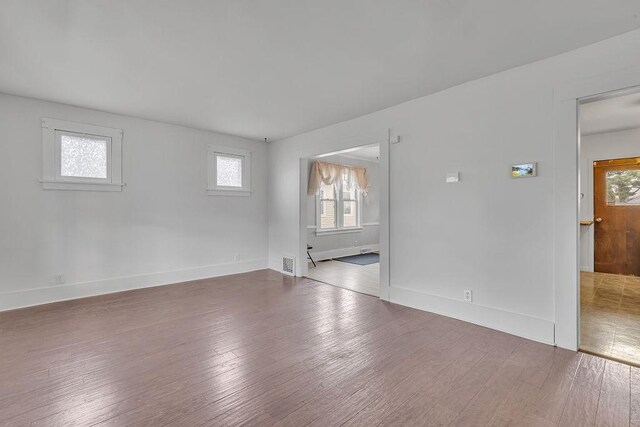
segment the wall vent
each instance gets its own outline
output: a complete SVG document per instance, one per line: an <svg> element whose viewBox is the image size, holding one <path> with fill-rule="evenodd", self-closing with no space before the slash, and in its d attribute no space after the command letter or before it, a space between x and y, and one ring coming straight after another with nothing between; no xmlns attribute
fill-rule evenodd
<svg viewBox="0 0 640 427"><path fill-rule="evenodd" d="M283 273L288 275L295 276L295 258L293 257L287 256L283 256L282 265L282 271Z"/></svg>

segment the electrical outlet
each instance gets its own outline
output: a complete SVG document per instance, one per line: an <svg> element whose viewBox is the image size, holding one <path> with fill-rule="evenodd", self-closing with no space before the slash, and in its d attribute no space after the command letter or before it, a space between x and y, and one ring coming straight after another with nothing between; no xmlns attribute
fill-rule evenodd
<svg viewBox="0 0 640 427"><path fill-rule="evenodd" d="M60 273L55 275L54 280L56 284L62 284L66 281L65 280L64 274Z"/></svg>
<svg viewBox="0 0 640 427"><path fill-rule="evenodd" d="M472 291L470 290L465 290L464 293L464 300L467 302L472 302Z"/></svg>

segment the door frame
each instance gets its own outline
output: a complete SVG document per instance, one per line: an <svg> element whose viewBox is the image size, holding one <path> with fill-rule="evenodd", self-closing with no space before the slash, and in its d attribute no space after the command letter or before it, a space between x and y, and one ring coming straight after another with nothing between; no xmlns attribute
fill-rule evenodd
<svg viewBox="0 0 640 427"><path fill-rule="evenodd" d="M387 129L386 135L382 137L380 133L361 135L347 138L339 143L340 148L334 150L314 152L299 158L299 180L300 184L299 193L299 240L297 276L304 276L308 273L307 252L307 201L308 175L307 163L309 159L317 156L338 154L373 145L378 144L380 148L379 165L380 204L379 223L380 263L380 293L379 298L386 301L390 299L390 179L390 147L391 129Z"/></svg>
<svg viewBox="0 0 640 427"><path fill-rule="evenodd" d="M580 268L580 232L579 228L580 202L580 185L579 178L581 173L580 158L580 138L579 103L603 97L607 97L633 90L640 85L640 67L633 67L581 80L561 83L555 86L553 95L554 101L554 137L553 141L554 167L554 264L555 342L557 346L573 350L579 350L580 304L579 274Z"/></svg>

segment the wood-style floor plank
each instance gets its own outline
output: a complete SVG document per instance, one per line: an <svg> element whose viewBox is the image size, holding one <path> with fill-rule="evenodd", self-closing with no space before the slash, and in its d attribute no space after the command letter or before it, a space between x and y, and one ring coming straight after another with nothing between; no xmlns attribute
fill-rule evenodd
<svg viewBox="0 0 640 427"><path fill-rule="evenodd" d="M640 369L595 357L567 351L449 318L387 303L372 297L305 279L296 279L266 270L250 273L77 300L0 313L0 425L154 425L277 425L281 426L460 425L640 425Z"/></svg>
<svg viewBox="0 0 640 427"><path fill-rule="evenodd" d="M593 425L595 422L596 415L606 360L586 354L584 354L581 359L580 363L561 418L561 424L566 425Z"/></svg>
<svg viewBox="0 0 640 427"><path fill-rule="evenodd" d="M629 426L630 416L630 366L609 360L606 362L596 417L596 425L601 426Z"/></svg>

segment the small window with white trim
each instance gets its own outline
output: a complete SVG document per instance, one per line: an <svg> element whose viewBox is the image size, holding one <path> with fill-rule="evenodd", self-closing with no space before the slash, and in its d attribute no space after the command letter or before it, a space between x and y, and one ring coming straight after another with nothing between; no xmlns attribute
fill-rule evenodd
<svg viewBox="0 0 640 427"><path fill-rule="evenodd" d="M227 147L223 147L210 145L208 148L208 181L207 194L212 195L237 196L249 196L251 193L251 151Z"/></svg>
<svg viewBox="0 0 640 427"><path fill-rule="evenodd" d="M63 190L120 191L123 185L122 180L121 167L122 163L121 152L122 130L53 119L42 119L43 135L43 171L42 184L44 189Z"/></svg>

